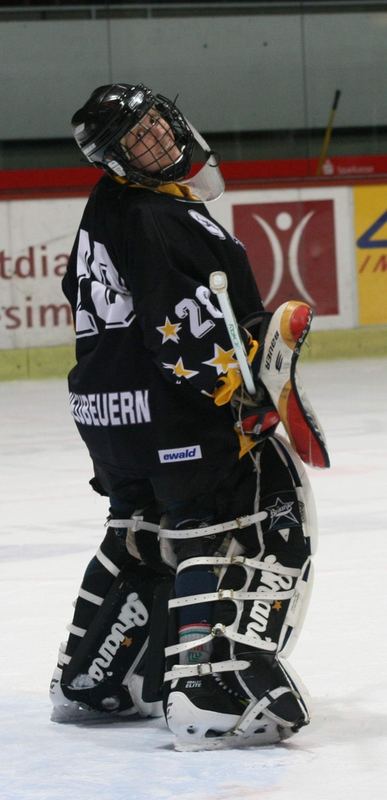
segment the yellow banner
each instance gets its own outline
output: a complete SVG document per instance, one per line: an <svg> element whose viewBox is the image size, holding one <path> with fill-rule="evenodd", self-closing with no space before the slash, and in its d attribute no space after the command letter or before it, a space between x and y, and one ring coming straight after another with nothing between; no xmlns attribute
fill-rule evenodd
<svg viewBox="0 0 387 800"><path fill-rule="evenodd" d="M387 323L387 185L371 185L373 186L354 188L356 248L359 304L359 322L363 325L382 324Z"/></svg>

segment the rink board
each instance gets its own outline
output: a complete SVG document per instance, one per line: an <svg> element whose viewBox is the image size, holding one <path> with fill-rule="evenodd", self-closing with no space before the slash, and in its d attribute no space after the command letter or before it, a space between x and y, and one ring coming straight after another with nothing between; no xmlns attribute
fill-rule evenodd
<svg viewBox="0 0 387 800"><path fill-rule="evenodd" d="M310 333L308 343L304 348L301 359L303 361L362 358L373 358L387 356L387 326L380 326L343 330L322 331ZM64 346L37 348L27 348L11 350L0 350L0 380L51 378L64 378L75 363L74 346Z"/></svg>
<svg viewBox="0 0 387 800"><path fill-rule="evenodd" d="M228 190L210 209L214 217L244 243L266 306L270 311L289 298L304 299L315 310L309 349L303 354L306 359L367 357L387 355L387 290L387 246L383 214L381 208L385 187L306 186L290 188ZM63 377L73 365L74 334L70 307L62 294L61 281L86 199L79 197L0 200L0 380L21 377ZM381 219L377 233L373 235L374 216ZM366 207L372 211L365 217Z"/></svg>

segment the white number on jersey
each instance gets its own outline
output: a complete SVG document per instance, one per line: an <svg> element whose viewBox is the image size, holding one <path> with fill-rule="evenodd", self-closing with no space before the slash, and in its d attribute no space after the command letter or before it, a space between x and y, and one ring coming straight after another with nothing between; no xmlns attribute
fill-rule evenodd
<svg viewBox="0 0 387 800"><path fill-rule="evenodd" d="M192 298L185 298L175 306L175 313L181 319L188 317L189 325L191 334L196 338L201 338L215 327L215 323L211 320L202 321L202 311L198 303ZM222 312L211 303L210 296L210 292L208 288L200 285L196 291L196 296L200 302L214 318L222 317Z"/></svg>
<svg viewBox="0 0 387 800"><path fill-rule="evenodd" d="M108 254L104 244L95 241L92 248L88 232L81 228L79 238L77 262L78 293L76 315L76 334L77 338L99 334L96 318L104 321L106 329L128 327L134 319L133 304L132 296L119 275Z"/></svg>

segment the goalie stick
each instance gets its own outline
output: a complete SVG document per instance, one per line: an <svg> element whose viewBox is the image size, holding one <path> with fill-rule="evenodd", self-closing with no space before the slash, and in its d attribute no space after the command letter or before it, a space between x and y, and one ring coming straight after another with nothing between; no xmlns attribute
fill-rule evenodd
<svg viewBox="0 0 387 800"><path fill-rule="evenodd" d="M247 357L245 348L239 330L228 293L228 283L226 274L221 271L217 271L210 274L210 290L217 295L219 303L227 328L229 335L246 389L250 395L255 395L256 389Z"/></svg>

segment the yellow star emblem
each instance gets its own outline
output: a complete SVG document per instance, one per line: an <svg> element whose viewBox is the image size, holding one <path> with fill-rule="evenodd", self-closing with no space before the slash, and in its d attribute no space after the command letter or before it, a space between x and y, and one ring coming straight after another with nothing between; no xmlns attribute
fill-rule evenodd
<svg viewBox="0 0 387 800"><path fill-rule="evenodd" d="M177 364L173 364L163 363L163 367L172 371L174 375L180 378L183 377L188 379L199 373L196 371L187 369L184 365L181 356L176 363Z"/></svg>
<svg viewBox="0 0 387 800"><path fill-rule="evenodd" d="M273 605L273 609L278 611L282 609L282 602L277 600Z"/></svg>
<svg viewBox="0 0 387 800"><path fill-rule="evenodd" d="M133 639L125 636L122 641L121 644L123 646L128 647L126 648L130 647L133 641Z"/></svg>
<svg viewBox="0 0 387 800"><path fill-rule="evenodd" d="M222 347L215 343L214 348L214 354L213 358L203 363L213 367L217 370L217 375L226 374L229 369L234 369L238 367L238 365L234 357L234 348L226 351Z"/></svg>
<svg viewBox="0 0 387 800"><path fill-rule="evenodd" d="M181 328L181 323L171 323L168 317L166 317L164 325L155 328L163 335L162 343L164 344L166 341L171 340L178 344L179 338L178 334Z"/></svg>

